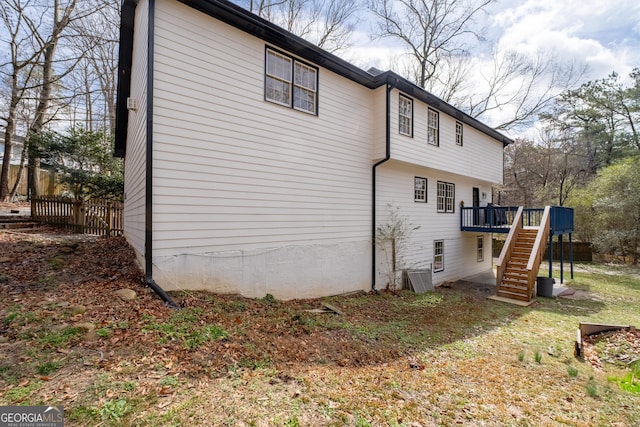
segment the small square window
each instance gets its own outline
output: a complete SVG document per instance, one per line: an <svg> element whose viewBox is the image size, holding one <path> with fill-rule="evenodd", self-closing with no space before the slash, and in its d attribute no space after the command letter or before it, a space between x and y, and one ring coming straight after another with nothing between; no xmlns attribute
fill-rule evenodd
<svg viewBox="0 0 640 427"><path fill-rule="evenodd" d="M413 100L401 94L400 93L399 100L399 132L400 134L412 137L413 135Z"/></svg>
<svg viewBox="0 0 640 427"><path fill-rule="evenodd" d="M435 272L444 271L444 240L435 240L434 243L434 263L433 267Z"/></svg>
<svg viewBox="0 0 640 427"><path fill-rule="evenodd" d="M479 262L483 262L484 260L484 236L477 236L477 261Z"/></svg>
<svg viewBox="0 0 640 427"><path fill-rule="evenodd" d="M415 177L414 180L414 202L422 202L427 203L427 178Z"/></svg>
<svg viewBox="0 0 640 427"><path fill-rule="evenodd" d="M427 141L429 144L439 146L439 114L436 110L428 109L428 118Z"/></svg>
<svg viewBox="0 0 640 427"><path fill-rule="evenodd" d="M463 146L463 127L462 123L458 122L456 122L456 145L461 146Z"/></svg>

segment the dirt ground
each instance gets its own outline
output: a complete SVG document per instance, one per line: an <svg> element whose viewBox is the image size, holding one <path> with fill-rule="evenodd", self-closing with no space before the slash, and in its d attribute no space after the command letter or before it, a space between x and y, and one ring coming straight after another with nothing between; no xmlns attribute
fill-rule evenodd
<svg viewBox="0 0 640 427"><path fill-rule="evenodd" d="M633 408L640 399L607 386L606 375L572 357L573 327L564 323L578 312L586 319L603 311L602 300L550 300L528 309L487 300L493 287L458 281L423 295L386 292L284 302L268 297L256 299L196 292L171 293L180 310L169 308L145 283L130 248L123 238L108 239L70 234L44 227L25 231L0 231L0 404L63 404L69 425L355 425L359 426L504 425L603 425L631 425L640 419Z"/></svg>

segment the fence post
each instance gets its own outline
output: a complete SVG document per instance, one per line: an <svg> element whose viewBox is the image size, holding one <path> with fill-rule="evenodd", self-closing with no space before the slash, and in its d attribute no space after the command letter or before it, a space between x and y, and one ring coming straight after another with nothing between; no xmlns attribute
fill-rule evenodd
<svg viewBox="0 0 640 427"><path fill-rule="evenodd" d="M109 202L107 202L107 236L111 238L111 232L113 220L112 216L113 216L112 204L109 200Z"/></svg>

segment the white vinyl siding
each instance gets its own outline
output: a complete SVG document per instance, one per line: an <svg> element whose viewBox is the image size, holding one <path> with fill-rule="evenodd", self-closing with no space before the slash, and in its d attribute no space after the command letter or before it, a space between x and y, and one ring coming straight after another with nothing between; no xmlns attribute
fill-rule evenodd
<svg viewBox="0 0 640 427"><path fill-rule="evenodd" d="M399 133L406 136L413 137L413 100L401 94L399 96Z"/></svg>
<svg viewBox="0 0 640 427"><path fill-rule="evenodd" d="M498 184L502 183L503 177L503 143L493 139L469 125L464 123L442 112L438 116L438 146L427 143L428 139L428 115L429 106L421 101L414 99L413 106L414 119L413 124L413 139L408 138L396 132L391 132L391 157L397 160L487 182ZM463 149L456 144L456 121L463 123ZM399 91L393 91L391 97L392 111L398 111ZM396 129L399 125L399 115L394 113L390 115L392 129Z"/></svg>
<svg viewBox="0 0 640 427"><path fill-rule="evenodd" d="M395 161L393 159L377 167L377 194L376 203L377 219L376 226L378 227L388 222L389 204L398 209L399 214L405 218L411 230L402 255L404 267L415 269L433 269L433 240L443 240L445 248L444 261L447 270L437 273L433 278L434 284L461 279L472 275L491 270L492 258L487 255L482 263L477 261L477 233L461 232L459 215L444 215L437 212L436 203L417 203L413 201L415 188L414 177L424 177L427 181L427 196L434 197L437 190L437 181L455 182L459 202L463 198L466 206L471 206L472 187L478 187L482 192L490 190L492 184L442 172L436 169L426 168ZM377 285L380 289L385 286L388 276L386 272L387 265L385 253L378 248L377 255ZM490 252L491 248L490 234L484 234L485 250Z"/></svg>
<svg viewBox="0 0 640 427"><path fill-rule="evenodd" d="M134 250L139 261L144 265L145 243L145 202L146 158L146 118L147 62L147 43L148 5L147 1L141 1L136 8L134 27L134 34L138 35L134 41L131 73L132 79L130 97L136 100L138 104L138 110L128 112L128 123L126 153L124 164L125 186L124 215L125 237Z"/></svg>
<svg viewBox="0 0 640 427"><path fill-rule="evenodd" d="M197 282L256 296L269 292L278 297L293 297L280 293L286 288L299 297L343 292L370 287L371 231L371 169L372 143L376 126L371 110L375 92L319 67L317 87L323 90L322 115L305 114L264 101L265 42L203 14L181 3L161 1L157 3L156 21L154 135L154 259L163 282L175 287L185 282L187 273ZM170 272L162 263L178 263L178 257L184 257L184 265L197 264L181 273L179 264ZM309 84L304 72L300 75L300 88ZM235 281L247 285L239 291Z"/></svg>

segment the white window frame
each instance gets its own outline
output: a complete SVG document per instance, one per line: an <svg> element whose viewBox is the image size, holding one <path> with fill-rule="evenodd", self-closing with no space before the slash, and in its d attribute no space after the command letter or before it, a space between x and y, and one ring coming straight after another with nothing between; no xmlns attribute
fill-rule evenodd
<svg viewBox="0 0 640 427"><path fill-rule="evenodd" d="M437 181L437 213L455 213L455 184L447 182L441 181Z"/></svg>
<svg viewBox="0 0 640 427"><path fill-rule="evenodd" d="M418 202L427 203L427 179L420 177L414 177L414 201Z"/></svg>
<svg viewBox="0 0 640 427"><path fill-rule="evenodd" d="M431 145L439 146L439 112L430 108L429 108L427 113L428 117L427 124L428 125L427 132L427 142Z"/></svg>
<svg viewBox="0 0 640 427"><path fill-rule="evenodd" d="M484 260L484 236L477 236L477 262L483 262Z"/></svg>
<svg viewBox="0 0 640 427"><path fill-rule="evenodd" d="M461 146L463 146L463 124L460 122L456 121L455 125L456 137L456 145Z"/></svg>
<svg viewBox="0 0 640 427"><path fill-rule="evenodd" d="M402 94L399 94L399 133L406 136L413 137L413 100L410 98Z"/></svg>
<svg viewBox="0 0 640 427"><path fill-rule="evenodd" d="M271 102L313 115L317 115L318 68L312 66L268 47L265 54L265 91L264 96L266 101ZM280 60L285 64L274 64L272 60ZM285 96L272 96L280 94Z"/></svg>
<svg viewBox="0 0 640 427"><path fill-rule="evenodd" d="M434 240L433 253L433 269L434 273L444 271L445 266L444 263L444 240Z"/></svg>

